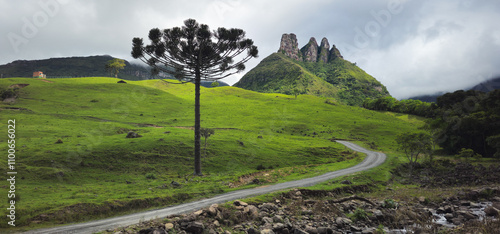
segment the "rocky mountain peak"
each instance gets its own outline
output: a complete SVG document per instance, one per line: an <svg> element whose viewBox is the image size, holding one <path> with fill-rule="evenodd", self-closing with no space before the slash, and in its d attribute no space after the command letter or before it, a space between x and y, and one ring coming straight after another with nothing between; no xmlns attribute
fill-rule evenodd
<svg viewBox="0 0 500 234"><path fill-rule="evenodd" d="M302 61L302 57L299 51L298 46L298 41L295 34L291 33L289 34L283 34L281 40L280 47L278 52L284 53L286 56L291 58L295 60Z"/></svg>
<svg viewBox="0 0 500 234"><path fill-rule="evenodd" d="M304 57L304 61L311 62L316 62L318 57L318 45L316 39L313 37L311 37L309 41L301 50L302 53Z"/></svg>
<svg viewBox="0 0 500 234"><path fill-rule="evenodd" d="M329 61L334 60L336 58L342 58L343 60L343 57L340 52L335 46L336 45L332 45L332 49L330 50Z"/></svg>
<svg viewBox="0 0 500 234"><path fill-rule="evenodd" d="M329 58L329 54L330 46L328 41L327 38L323 38L320 45L319 50L318 61L323 61L321 62L327 63Z"/></svg>
<svg viewBox="0 0 500 234"><path fill-rule="evenodd" d="M298 61L313 62L322 62L327 63L337 58L343 59L343 57L338 49L333 44L330 50L330 45L327 38L322 38L320 46L318 44L315 38L311 37L308 43L303 47L299 51L298 46L298 41L296 35L292 33L288 34L283 34L281 40L280 49L277 51L284 54L288 57Z"/></svg>

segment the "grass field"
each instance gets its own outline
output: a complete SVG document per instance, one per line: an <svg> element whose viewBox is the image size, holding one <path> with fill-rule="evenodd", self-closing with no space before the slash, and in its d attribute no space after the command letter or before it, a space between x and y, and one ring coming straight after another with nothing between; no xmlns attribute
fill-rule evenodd
<svg viewBox="0 0 500 234"><path fill-rule="evenodd" d="M395 137L399 132L413 131L422 125L422 120L411 116L371 111L360 108L336 104L335 100L305 95L296 97L279 94L264 94L233 87L202 88L202 127L215 128L215 134L208 139L208 147L202 162L203 177L192 177L193 163L194 84L169 84L159 80L130 81L126 84L117 83L118 79L98 77L94 78L50 79L7 78L0 79L0 89L16 84L30 84L20 90L20 95L14 104L0 103L0 131L7 133L7 120L16 119L16 179L16 226L23 228L40 227L63 223L84 221L156 207L160 207L234 190L308 177L355 165L363 159L363 155L351 152L331 139L345 139L395 155ZM7 134L0 134L0 152L7 152ZM0 159L0 172L5 175L7 171L7 156ZM8 196L8 181L0 185L0 196ZM139 138L124 138L130 130L143 136ZM7 222L1 222L0 228L8 228ZM171 181L176 181L181 186L172 186Z"/></svg>

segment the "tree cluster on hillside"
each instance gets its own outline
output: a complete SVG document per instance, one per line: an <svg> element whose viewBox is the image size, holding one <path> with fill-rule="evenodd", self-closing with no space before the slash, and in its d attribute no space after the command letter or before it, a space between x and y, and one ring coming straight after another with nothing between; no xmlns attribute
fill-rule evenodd
<svg viewBox="0 0 500 234"><path fill-rule="evenodd" d="M435 116L437 107L434 103L423 102L419 100L411 100L413 99L403 100L399 101L392 97L388 96L386 97L381 97L376 99L372 99L368 98L363 102L363 107L367 109L381 111L388 111L400 113L410 114L429 118Z"/></svg>
<svg viewBox="0 0 500 234"><path fill-rule="evenodd" d="M500 157L500 90L495 90L488 93L473 90L467 91L460 90L453 93L447 93L437 98L437 113L436 117L428 121L431 128L436 130L437 142L444 149L449 153L457 154L462 148L471 149L475 152L485 157Z"/></svg>
<svg viewBox="0 0 500 234"><path fill-rule="evenodd" d="M381 111L387 111L410 114L429 118L427 121L427 126L434 134L434 141L445 150L448 154L459 154L460 150L465 149L469 149L478 154L484 157L495 157L500 158L500 90L495 90L491 92L487 93L472 90L466 91L460 90L453 93L448 93L438 97L436 103L428 103L417 100L403 100L399 101L391 97L384 97L376 99L366 99L363 105L364 108Z"/></svg>

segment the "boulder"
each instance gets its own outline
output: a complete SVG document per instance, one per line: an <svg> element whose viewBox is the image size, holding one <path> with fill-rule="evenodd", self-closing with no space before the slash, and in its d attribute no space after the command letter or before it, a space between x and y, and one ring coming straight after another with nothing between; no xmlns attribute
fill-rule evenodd
<svg viewBox="0 0 500 234"><path fill-rule="evenodd" d="M237 200L236 200L232 203L236 206L241 206L245 207L249 205L248 204L244 202Z"/></svg>
<svg viewBox="0 0 500 234"><path fill-rule="evenodd" d="M271 211L276 211L278 210L278 206L272 203L265 203L261 205L260 208L264 210Z"/></svg>
<svg viewBox="0 0 500 234"><path fill-rule="evenodd" d="M164 229L156 228L158 229L154 229L151 233L152 234L168 234Z"/></svg>
<svg viewBox="0 0 500 234"><path fill-rule="evenodd" d="M484 211L487 216L495 216L493 217L499 216L499 210L492 206L489 206L485 208Z"/></svg>
<svg viewBox="0 0 500 234"><path fill-rule="evenodd" d="M309 233L301 229L295 229L294 234L309 234Z"/></svg>
<svg viewBox="0 0 500 234"><path fill-rule="evenodd" d="M283 223L284 222L283 217L279 215L275 215L273 218L273 221L276 223Z"/></svg>
<svg viewBox="0 0 500 234"><path fill-rule="evenodd" d="M251 219L255 219L259 217L259 209L256 207L252 205L248 205L248 206L244 208L243 212L248 215Z"/></svg>
<svg viewBox="0 0 500 234"><path fill-rule="evenodd" d="M274 234L274 232L270 229L265 229L260 232L262 234Z"/></svg>
<svg viewBox="0 0 500 234"><path fill-rule="evenodd" d="M377 232L376 228L372 227L364 229L361 233L364 234L372 234L377 233Z"/></svg>
<svg viewBox="0 0 500 234"><path fill-rule="evenodd" d="M274 222L272 218L268 217L263 217L262 220L263 223L266 224L272 224Z"/></svg>
<svg viewBox="0 0 500 234"><path fill-rule="evenodd" d="M352 223L352 220L351 220L347 218L341 217L337 217L335 222L336 222L337 225L348 225Z"/></svg>
<svg viewBox="0 0 500 234"><path fill-rule="evenodd" d="M166 223L164 226L167 231L173 229L174 228L174 224L172 223Z"/></svg>
<svg viewBox="0 0 500 234"><path fill-rule="evenodd" d="M186 227L185 231L193 233L203 233L203 232L205 228L203 224L203 223L195 221L188 224L187 229Z"/></svg>
<svg viewBox="0 0 500 234"><path fill-rule="evenodd" d="M318 229L317 227L318 234L332 234L334 233L333 229L332 229L328 227L319 227Z"/></svg>
<svg viewBox="0 0 500 234"><path fill-rule="evenodd" d="M306 226L305 231L310 234L318 234L318 230L315 228L310 226Z"/></svg>
<svg viewBox="0 0 500 234"><path fill-rule="evenodd" d="M457 211L457 215L462 216L464 219L469 220L475 219L476 217L475 215L467 211L461 210L459 211Z"/></svg>
<svg viewBox="0 0 500 234"><path fill-rule="evenodd" d="M181 184L175 181L172 181L171 184L172 187L177 188L181 187Z"/></svg>
<svg viewBox="0 0 500 234"><path fill-rule="evenodd" d="M272 230L275 232L280 233L281 233L282 230L286 228L284 224L282 223L274 223L273 226Z"/></svg>
<svg viewBox="0 0 500 234"><path fill-rule="evenodd" d="M259 234L260 232L252 227L251 226L248 230L247 228L247 234Z"/></svg>
<svg viewBox="0 0 500 234"><path fill-rule="evenodd" d="M217 216L217 215L219 212L218 208L218 204L213 204L207 209L207 213L211 216Z"/></svg>
<svg viewBox="0 0 500 234"><path fill-rule="evenodd" d="M138 134L138 133L131 131L129 133L128 131L126 138L138 138L143 136Z"/></svg>

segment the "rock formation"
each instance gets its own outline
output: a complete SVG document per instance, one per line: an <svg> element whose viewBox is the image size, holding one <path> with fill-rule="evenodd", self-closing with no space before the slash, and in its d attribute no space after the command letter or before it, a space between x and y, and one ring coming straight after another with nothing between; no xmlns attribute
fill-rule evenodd
<svg viewBox="0 0 500 234"><path fill-rule="evenodd" d="M329 52L330 47L329 43L327 39L328 38L323 38L321 42L320 48L319 50L318 61L323 61L321 62L327 63L329 60L329 56L330 50Z"/></svg>
<svg viewBox="0 0 500 234"><path fill-rule="evenodd" d="M298 42L295 34L291 33L292 34L283 34L281 39L280 48L278 51L284 54L288 57L298 61L313 62L322 62L327 63L336 59L337 58L343 58L339 50L333 44L330 51L330 45L327 38L323 38L319 47L316 40L314 37L311 37L308 44L307 44L299 50L298 47Z"/></svg>
<svg viewBox="0 0 500 234"><path fill-rule="evenodd" d="M295 60L302 61L302 57L298 48L298 42L295 34L291 33L292 34L283 34L281 40L279 52L283 52L286 56L291 58Z"/></svg>
<svg viewBox="0 0 500 234"><path fill-rule="evenodd" d="M304 61L309 62L315 62L317 61L318 53L318 45L315 38L313 37L311 37L309 43L302 48L301 48L300 52L301 51L304 57Z"/></svg>
<svg viewBox="0 0 500 234"><path fill-rule="evenodd" d="M329 61L331 61L335 59L336 58L342 58L343 60L343 57L340 52L335 46L336 45L333 45L331 50L330 51Z"/></svg>

